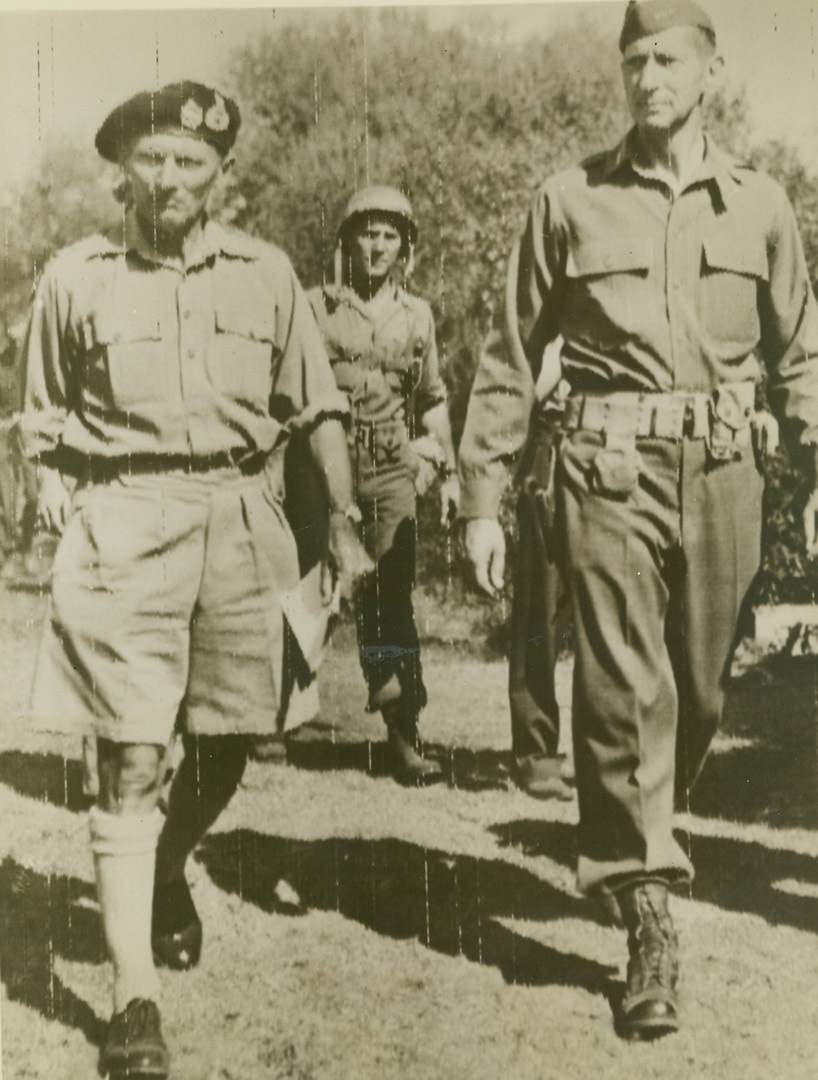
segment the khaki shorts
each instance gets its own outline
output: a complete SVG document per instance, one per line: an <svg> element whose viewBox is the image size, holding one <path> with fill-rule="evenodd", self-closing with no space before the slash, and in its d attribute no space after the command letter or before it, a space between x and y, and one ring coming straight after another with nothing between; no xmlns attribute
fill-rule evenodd
<svg viewBox="0 0 818 1080"><path fill-rule="evenodd" d="M305 668L282 614L279 594L298 585L298 562L294 540L266 473L246 477L237 470L226 469L200 474L173 472L122 477L78 488L54 562L51 608L41 643L32 698L33 723L44 730L88 734L121 742L167 744L175 727L194 734L270 734L288 727L287 714L298 720L298 681L294 673Z"/></svg>

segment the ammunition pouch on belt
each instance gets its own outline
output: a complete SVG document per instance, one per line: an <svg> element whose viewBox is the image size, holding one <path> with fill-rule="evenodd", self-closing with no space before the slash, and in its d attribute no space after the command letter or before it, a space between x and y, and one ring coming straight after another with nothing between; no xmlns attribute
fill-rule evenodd
<svg viewBox="0 0 818 1080"><path fill-rule="evenodd" d="M567 400L563 425L565 432L584 430L603 434L606 442L594 465L594 478L602 490L611 494L627 494L637 483L640 463L636 445L637 438L670 439L704 439L711 464L720 464L741 459L751 445L751 428L754 418L755 383L721 384L710 395L701 392L645 393L616 392L606 395L575 395Z"/></svg>
<svg viewBox="0 0 818 1080"><path fill-rule="evenodd" d="M719 385L712 393L709 404L710 424L707 444L708 454L712 463L719 463L740 460L750 445L751 434L750 426L754 411L755 387L751 382Z"/></svg>

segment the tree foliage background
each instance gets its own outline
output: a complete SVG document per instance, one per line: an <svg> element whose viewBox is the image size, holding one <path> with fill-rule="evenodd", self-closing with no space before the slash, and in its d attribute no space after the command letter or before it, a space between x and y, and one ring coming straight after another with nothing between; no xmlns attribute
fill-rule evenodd
<svg viewBox="0 0 818 1080"><path fill-rule="evenodd" d="M480 15L444 30L432 29L421 10L359 9L340 14L331 22L305 20L248 44L225 69L225 88L241 102L243 118L235 179L221 197L218 212L241 227L278 243L290 256L305 286L320 280L331 258L340 211L352 190L371 182L394 183L411 197L421 228L413 288L433 304L456 438L461 430L477 355L500 298L507 255L537 184L549 173L613 144L628 127L615 47L587 15L549 39L512 40ZM120 209L103 191L112 181L90 148L59 144L46 154L40 174L6 197L3 213L3 303L7 323L21 316L38 270L53 249L116 221ZM818 187L790 148L754 144L743 95L718 95L709 105L708 124L721 144L772 172L789 190L801 227L814 284L818 275ZM759 595L792 599L810 597L818 578L806 564L787 510L799 483L793 470L780 460L771 469L769 536ZM432 579L443 580L450 569L427 510L422 533L422 566Z"/></svg>

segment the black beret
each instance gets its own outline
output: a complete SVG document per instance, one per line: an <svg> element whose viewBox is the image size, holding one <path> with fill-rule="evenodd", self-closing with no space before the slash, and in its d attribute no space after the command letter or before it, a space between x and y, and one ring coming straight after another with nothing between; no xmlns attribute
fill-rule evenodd
<svg viewBox="0 0 818 1080"><path fill-rule="evenodd" d="M170 84L156 91L145 91L137 94L118 106L110 113L97 132L95 144L98 151L107 161L118 162L123 147L143 135L168 128L181 130L196 136L209 143L223 156L229 152L235 141L240 125L240 111L235 102L213 89L197 82L187 80Z"/></svg>
<svg viewBox="0 0 818 1080"><path fill-rule="evenodd" d="M641 37L658 33L677 26L692 26L697 27L708 35L715 45L716 38L715 29L711 18L695 0L630 0L626 12L619 43L620 51L624 53L627 47Z"/></svg>

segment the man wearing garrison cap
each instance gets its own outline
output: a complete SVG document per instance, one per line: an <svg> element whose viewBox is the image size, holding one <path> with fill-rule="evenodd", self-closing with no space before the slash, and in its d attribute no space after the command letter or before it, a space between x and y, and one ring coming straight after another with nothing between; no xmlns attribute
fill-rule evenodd
<svg viewBox="0 0 818 1080"><path fill-rule="evenodd" d="M600 897L628 926L628 982L616 1024L624 1038L652 1038L678 1028L677 939L668 907L668 886L692 880L693 867L673 836L674 793L683 807L718 726L737 617L759 562L762 482L755 451L770 432L756 414L756 386L766 370L769 402L807 472L811 491L804 515L807 552L815 555L818 488L818 314L792 209L779 185L723 153L702 128L702 98L721 67L712 20L693 0L648 0L627 5L620 41L623 82L634 125L619 145L543 182L510 259L504 325L486 345L478 368L460 451L465 547L478 581L490 592L502 583L503 535L496 518L508 461L537 429L534 383L570 383L556 473L556 517L564 580L571 596L576 638L573 714L578 808L578 887ZM557 363L544 350L559 335L564 339Z"/></svg>
<svg viewBox="0 0 818 1080"><path fill-rule="evenodd" d="M240 120L238 106L219 92L190 81L135 96L113 111L96 135L99 154L120 166L125 215L121 236L89 238L59 253L42 273L23 348L26 370L23 432L40 474L40 515L62 534L53 570L52 604L39 656L32 706L35 721L46 729L93 734L97 740L100 796L90 815L90 833L103 926L114 969L114 1012L99 1062L103 1075L167 1077L170 1062L160 1029L156 962L183 970L199 960L203 931L183 874L187 856L227 803L241 781L249 738L279 732L309 674L296 634L283 618L282 595L298 586L297 550L282 510L282 457L291 431L303 432L328 486L331 559L344 587L372 566L355 532L351 473L343 424L349 405L338 391L312 312L286 256L272 245L217 225L205 212L210 194L229 167ZM183 732L186 754L173 782L165 826L157 805L164 753L175 727Z"/></svg>

